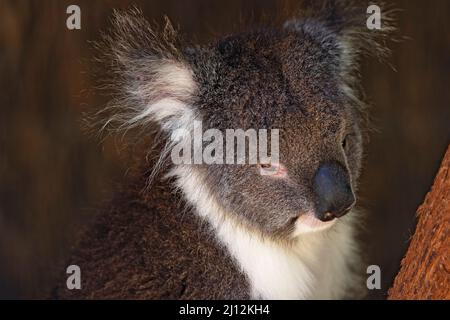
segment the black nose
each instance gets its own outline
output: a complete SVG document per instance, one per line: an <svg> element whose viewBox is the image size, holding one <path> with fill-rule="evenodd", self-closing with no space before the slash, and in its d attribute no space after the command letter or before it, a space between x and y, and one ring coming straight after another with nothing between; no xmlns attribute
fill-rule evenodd
<svg viewBox="0 0 450 320"><path fill-rule="evenodd" d="M355 202L355 197L351 187L348 172L339 164L334 162L321 165L314 176L313 187L317 197L316 206L316 212L317 218L323 221L328 221L343 216L351 209Z"/></svg>

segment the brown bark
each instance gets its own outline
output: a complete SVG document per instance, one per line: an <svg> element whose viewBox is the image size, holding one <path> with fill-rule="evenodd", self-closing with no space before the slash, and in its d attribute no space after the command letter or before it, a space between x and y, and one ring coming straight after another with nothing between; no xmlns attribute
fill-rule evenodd
<svg viewBox="0 0 450 320"><path fill-rule="evenodd" d="M450 225L450 145L437 175L432 189L427 195L424 202L417 211L418 219L416 230L406 255L402 262L400 271L396 278L393 286L389 291L389 299L450 299L450 263L449 259L450 245L449 229Z"/></svg>

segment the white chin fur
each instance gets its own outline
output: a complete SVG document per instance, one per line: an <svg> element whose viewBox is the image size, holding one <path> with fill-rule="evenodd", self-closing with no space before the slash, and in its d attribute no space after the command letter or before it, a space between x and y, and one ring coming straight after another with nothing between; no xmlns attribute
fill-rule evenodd
<svg viewBox="0 0 450 320"><path fill-rule="evenodd" d="M303 234L317 232L329 229L331 227L338 221L335 219L330 221L324 222L318 219L311 213L306 213L308 214L301 215L297 220L295 224L295 229L292 236L296 237Z"/></svg>

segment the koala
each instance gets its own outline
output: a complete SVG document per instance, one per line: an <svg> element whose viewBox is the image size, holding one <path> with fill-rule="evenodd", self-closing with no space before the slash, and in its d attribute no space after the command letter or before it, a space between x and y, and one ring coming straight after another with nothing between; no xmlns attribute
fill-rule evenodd
<svg viewBox="0 0 450 320"><path fill-rule="evenodd" d="M255 28L232 34L203 45L193 45L185 41L167 20L162 28L150 24L137 9L114 13L112 31L106 34L100 47L110 77L107 87L114 91L104 117L104 127L121 130L157 128L163 146L153 172L143 163L135 179L118 193L83 234L69 262L80 266L82 273L82 290L67 290L64 280L51 294L58 299L86 298L167 299L331 299L360 298L364 294L365 280L361 277L364 266L356 234L364 218L355 208L367 122L366 110L359 83L359 68L362 55L369 51L379 56L387 54L382 42L387 27L379 31L367 31L365 7L340 6L335 3L304 11L280 25ZM168 156L175 145L170 136L179 128L191 132L193 121L201 121L204 129L279 129L279 162L236 165L230 164L173 164ZM261 175L261 168L274 168L274 175Z"/></svg>

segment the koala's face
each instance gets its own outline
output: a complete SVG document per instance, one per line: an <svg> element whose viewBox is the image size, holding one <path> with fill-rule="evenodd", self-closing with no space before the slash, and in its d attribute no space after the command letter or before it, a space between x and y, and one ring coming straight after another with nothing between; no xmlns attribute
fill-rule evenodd
<svg viewBox="0 0 450 320"><path fill-rule="evenodd" d="M223 132L228 129L279 130L279 160L273 163L192 165L190 169L196 173L221 207L237 220L272 236L291 237L301 233L320 230L328 227L351 209L355 202L356 183L359 173L362 150L360 102L356 93L358 56L362 45L366 45L372 35L350 24L365 26L353 17L337 19L335 13L329 17L310 18L291 21L282 27L260 30L228 37L204 47L184 48L169 23L159 34L137 11L126 14L117 14L114 21L117 27L113 33L105 38L106 58L113 58L111 74L116 77L111 84L119 93L108 109L115 111L106 124L117 123L122 127L151 126L151 121L159 123L162 130L170 135L178 129L186 129L195 120L200 120L204 130L217 129ZM267 165L275 174L266 176Z"/></svg>
<svg viewBox="0 0 450 320"><path fill-rule="evenodd" d="M199 90L195 106L201 116L204 129L215 128L224 131L228 129L279 129L280 154L279 163L270 164L278 173L271 175L262 174L261 166L267 168L267 164L247 165L206 165L195 167L200 171L221 205L238 218L268 234L285 236L324 228L349 211L355 202L354 191L360 168L362 148L359 117L354 105L344 90L344 84L339 72L339 58L324 50L323 45L307 35L294 31L284 30L279 32L264 31L230 37L216 43L193 57L194 72L199 75ZM204 73L213 70L213 74Z"/></svg>

